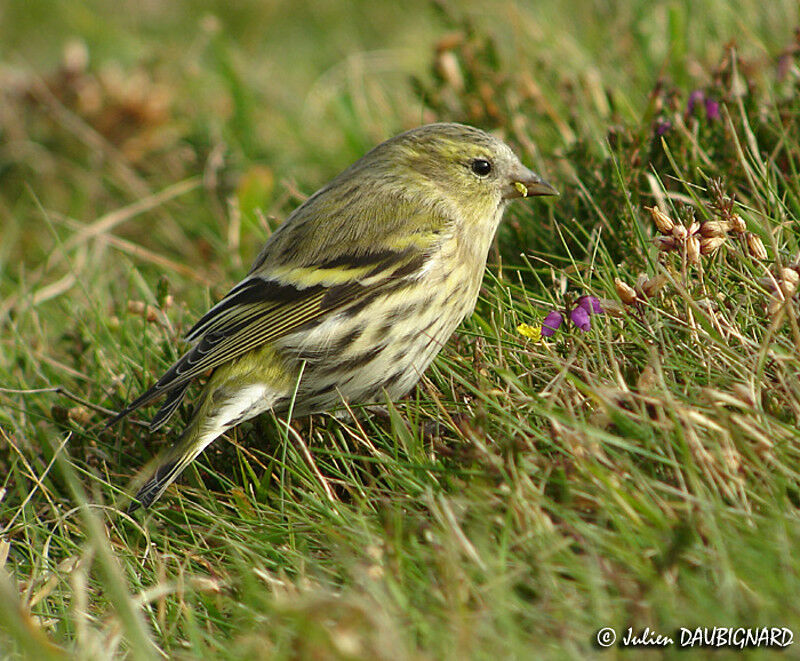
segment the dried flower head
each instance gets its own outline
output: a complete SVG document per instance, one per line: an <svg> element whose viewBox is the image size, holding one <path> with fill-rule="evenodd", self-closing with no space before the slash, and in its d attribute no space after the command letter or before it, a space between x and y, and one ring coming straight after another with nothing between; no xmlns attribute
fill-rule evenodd
<svg viewBox="0 0 800 661"><path fill-rule="evenodd" d="M771 293L766 306L768 314L772 316L776 315L785 304L794 297L798 290L800 283L800 265L790 267L779 267L775 269L765 277L759 278L758 283Z"/></svg>
<svg viewBox="0 0 800 661"><path fill-rule="evenodd" d="M629 285L618 278L615 278L615 289L622 302L627 305L631 305L637 302L638 296L634 288Z"/></svg>
<svg viewBox="0 0 800 661"><path fill-rule="evenodd" d="M780 310L785 306L790 299L780 295L774 295L770 297L766 306L767 312L769 316L773 316L777 315Z"/></svg>
<svg viewBox="0 0 800 661"><path fill-rule="evenodd" d="M159 309L142 301L132 300L128 302L128 311L133 314L144 318L149 323L153 323L160 320L160 313Z"/></svg>
<svg viewBox="0 0 800 661"><path fill-rule="evenodd" d="M748 232L745 235L745 239L748 252L753 259L762 260L766 260L768 256L763 241L755 234Z"/></svg>
<svg viewBox="0 0 800 661"><path fill-rule="evenodd" d="M670 236L660 236L655 237L653 241L659 251L666 252L672 251L677 248L678 242L674 237Z"/></svg>
<svg viewBox="0 0 800 661"><path fill-rule="evenodd" d="M741 234L746 231L746 224L744 220L738 214L734 214L729 218L731 225L731 229L734 233Z"/></svg>
<svg viewBox="0 0 800 661"><path fill-rule="evenodd" d="M645 210L649 212L659 232L666 235L671 233L675 225L674 221L657 207L645 207Z"/></svg>
<svg viewBox="0 0 800 661"><path fill-rule="evenodd" d="M663 273L649 278L645 278L638 287L639 290L644 296L649 298L655 295L664 285L667 281L667 276Z"/></svg>
<svg viewBox="0 0 800 661"><path fill-rule="evenodd" d="M724 236L711 236L713 237L702 238L700 241L700 253L703 255L711 255L725 243L726 239Z"/></svg>
<svg viewBox="0 0 800 661"><path fill-rule="evenodd" d="M800 273L796 270L792 268L784 268L779 271L779 287L782 293L788 298L794 295L798 288L798 284L800 281Z"/></svg>
<svg viewBox="0 0 800 661"><path fill-rule="evenodd" d="M731 223L727 221L717 220L713 220L711 221L706 221L701 224L699 230L701 235L705 238L724 238L731 227Z"/></svg>
<svg viewBox="0 0 800 661"><path fill-rule="evenodd" d="M693 235L688 237L686 244L686 253L687 261L691 264L698 264L700 260L700 240L695 236Z"/></svg>
<svg viewBox="0 0 800 661"><path fill-rule="evenodd" d="M723 180L718 178L712 178L708 184L708 190L712 199L711 204L719 216L725 219L730 219L733 214L734 199L726 193Z"/></svg>
<svg viewBox="0 0 800 661"><path fill-rule="evenodd" d="M635 286L632 287L617 277L615 280L615 288L622 302L626 305L639 305L646 299L652 298L661 290L668 280L667 275L663 273L650 277L642 272L637 278Z"/></svg>

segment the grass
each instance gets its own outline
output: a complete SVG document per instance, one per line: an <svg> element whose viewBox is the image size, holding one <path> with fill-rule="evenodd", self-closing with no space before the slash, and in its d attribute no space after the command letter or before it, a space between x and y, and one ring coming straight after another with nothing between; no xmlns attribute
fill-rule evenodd
<svg viewBox="0 0 800 661"><path fill-rule="evenodd" d="M799 79L793 3L652 3L629 0L615 3L474 3L459 11L419 1L414 13L363 3L363 12L343 15L336 4L176 3L122 13L103 4L28 2L0 7L0 223L0 599L0 651L4 658L579 658L643 653L593 644L601 626L674 635L678 627L785 627L800 633L800 445L800 311L790 269L800 262ZM103 422L178 357L182 332L241 276L269 232L297 203L375 143L404 128L435 119L463 121L496 131L562 191L554 203L516 204L501 228L477 307L411 395L381 416L359 410L353 418L316 417L287 426L267 415L242 425L209 448L151 512L131 518L123 510L133 476L171 439L190 413L152 436L135 420L107 430ZM585 334L567 323L543 343L536 335L548 311L569 308L582 293L598 296L605 310ZM682 227L727 223L714 254L696 255L680 230L659 231L646 207L656 206ZM730 648L687 653L726 659L743 653ZM674 646L649 654L686 655Z"/></svg>

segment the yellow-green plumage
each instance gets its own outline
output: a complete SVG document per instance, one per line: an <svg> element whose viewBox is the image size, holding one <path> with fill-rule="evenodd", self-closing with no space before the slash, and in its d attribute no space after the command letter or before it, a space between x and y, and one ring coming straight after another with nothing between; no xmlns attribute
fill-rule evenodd
<svg viewBox="0 0 800 661"><path fill-rule="evenodd" d="M400 397L411 389L456 327L474 309L491 241L509 200L519 196L556 194L546 182L522 165L506 145L478 129L456 124L433 124L410 131L379 145L306 201L270 237L246 278L196 323L186 338L196 344L151 388L120 413L117 419L165 394L168 398L150 426L159 428L177 408L191 380L213 368L191 422L157 471L136 496L145 507L157 499L186 465L225 430L264 411L285 412L295 390L294 415L299 416L334 408L343 402L362 403Z"/></svg>

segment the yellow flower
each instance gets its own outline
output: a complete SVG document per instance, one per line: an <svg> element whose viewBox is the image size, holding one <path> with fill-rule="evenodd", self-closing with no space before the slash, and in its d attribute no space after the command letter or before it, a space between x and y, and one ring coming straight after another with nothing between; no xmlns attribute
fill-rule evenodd
<svg viewBox="0 0 800 661"><path fill-rule="evenodd" d="M532 326L525 323L517 325L517 332L524 337L536 343L542 340L541 326Z"/></svg>

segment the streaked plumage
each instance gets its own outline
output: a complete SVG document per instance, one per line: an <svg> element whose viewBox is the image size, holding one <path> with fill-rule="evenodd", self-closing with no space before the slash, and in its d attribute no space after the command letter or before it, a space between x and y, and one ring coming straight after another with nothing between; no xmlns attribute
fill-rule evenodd
<svg viewBox="0 0 800 661"><path fill-rule="evenodd" d="M190 424L154 475L136 495L139 502L148 507L201 451L228 428L269 409L284 414L297 386L293 414L297 416L329 410L345 400L356 404L400 397L410 390L457 326L474 309L491 241L508 202L516 196L556 194L552 187L522 165L506 145L478 129L456 124L434 124L415 129L382 143L308 199L272 234L246 277L195 324L186 337L195 345L148 390L122 411L114 420L165 395L166 401L151 423L152 430L162 426L178 407L191 381L213 368Z"/></svg>

